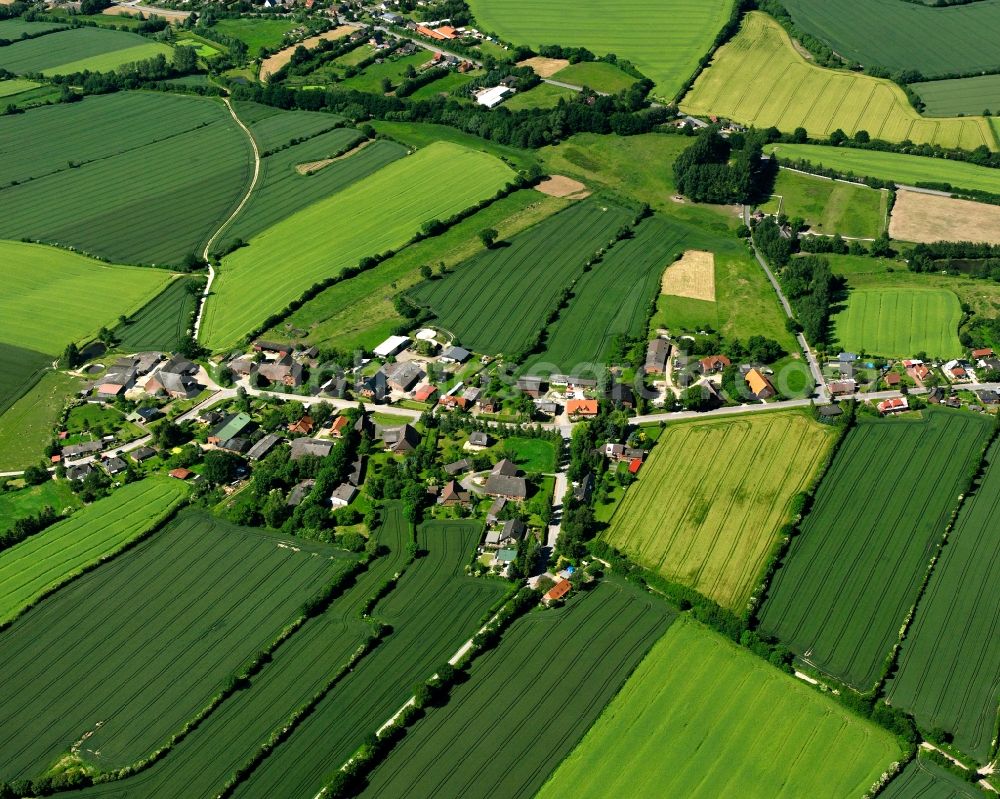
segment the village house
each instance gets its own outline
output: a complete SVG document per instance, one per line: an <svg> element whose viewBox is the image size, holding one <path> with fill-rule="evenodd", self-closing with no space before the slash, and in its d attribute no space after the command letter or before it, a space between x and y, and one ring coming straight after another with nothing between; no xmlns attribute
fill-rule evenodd
<svg viewBox="0 0 1000 799"><path fill-rule="evenodd" d="M291 460L298 460L307 456L311 456L323 458L328 456L332 450L333 446L333 442L326 440L304 437L293 439L290 443L291 454L290 455Z"/></svg>
<svg viewBox="0 0 1000 799"><path fill-rule="evenodd" d="M365 461L365 457L363 455L359 455L351 465L351 470L347 478L347 482L359 488L363 481Z"/></svg>
<svg viewBox="0 0 1000 799"><path fill-rule="evenodd" d="M275 434L271 433L265 435L250 448L247 453L248 460L255 461L264 457L276 446L282 441L282 438Z"/></svg>
<svg viewBox="0 0 1000 799"><path fill-rule="evenodd" d="M258 364L254 361L241 357L237 357L228 362L227 366L234 375L240 377L247 377L256 371Z"/></svg>
<svg viewBox="0 0 1000 799"><path fill-rule="evenodd" d="M68 480L75 481L82 481L94 471L93 466L89 463L85 463L79 465L69 466L66 471L66 476Z"/></svg>
<svg viewBox="0 0 1000 799"><path fill-rule="evenodd" d="M566 406L566 412L569 417L592 417L597 415L598 411L598 401L595 399L575 399L567 401Z"/></svg>
<svg viewBox="0 0 1000 799"><path fill-rule="evenodd" d="M488 510L486 518L487 525L495 524L498 520L500 514L506 505L507 499L501 496L496 498Z"/></svg>
<svg viewBox="0 0 1000 799"><path fill-rule="evenodd" d="M708 374L721 373L727 367L731 365L730 359L723 355L712 355L700 360L700 366L703 374Z"/></svg>
<svg viewBox="0 0 1000 799"><path fill-rule="evenodd" d="M650 341L647 348L644 370L646 374L658 374L665 373L670 351L670 343L666 340L661 338L657 338Z"/></svg>
<svg viewBox="0 0 1000 799"><path fill-rule="evenodd" d="M348 417L343 415L338 415L333 421L330 426L330 434L335 438L342 438L350 424L350 421Z"/></svg>
<svg viewBox="0 0 1000 799"><path fill-rule="evenodd" d="M980 348L978 349L972 349L971 354L972 358L976 359L980 359L992 357L994 353L991 348Z"/></svg>
<svg viewBox="0 0 1000 799"><path fill-rule="evenodd" d="M103 461L102 466L109 476L113 477L126 471L128 467L128 465L125 460L120 457L115 456Z"/></svg>
<svg viewBox="0 0 1000 799"><path fill-rule="evenodd" d="M898 387L901 383L901 378L898 373L890 371L885 374L883 378L887 386L891 388Z"/></svg>
<svg viewBox="0 0 1000 799"><path fill-rule="evenodd" d="M450 476L452 476L472 470L473 464L467 459L464 458L457 461L447 464L443 467L444 471Z"/></svg>
<svg viewBox="0 0 1000 799"><path fill-rule="evenodd" d="M539 377L521 377L516 382L515 387L519 390L533 398L537 398L544 394L547 388L544 380Z"/></svg>
<svg viewBox="0 0 1000 799"><path fill-rule="evenodd" d="M305 415L298 420L288 425L288 431L292 434L307 434L311 433L314 427L314 423L312 417L308 415Z"/></svg>
<svg viewBox="0 0 1000 799"><path fill-rule="evenodd" d="M419 386L415 389L413 399L418 402L429 402L437 391L436 385L428 384L424 384Z"/></svg>
<svg viewBox="0 0 1000 799"><path fill-rule="evenodd" d="M227 416L209 435L206 442L213 445L218 445L223 442L238 436L245 431L252 423L251 417L247 414L243 412Z"/></svg>
<svg viewBox="0 0 1000 799"><path fill-rule="evenodd" d="M524 478L517 476L518 470L515 464L507 459L503 459L493 466L484 488L484 494L495 497L503 497L509 500L524 500L527 496L527 484Z"/></svg>
<svg viewBox="0 0 1000 799"><path fill-rule="evenodd" d="M759 400L764 400L775 396L776 392L769 379L765 376L756 368L751 368L746 374L744 379L752 394Z"/></svg>
<svg viewBox="0 0 1000 799"><path fill-rule="evenodd" d="M366 399L372 399L376 401L383 401L389 393L385 375L381 370L374 375L363 379L357 386L357 393L362 397Z"/></svg>
<svg viewBox="0 0 1000 799"><path fill-rule="evenodd" d="M140 425L144 424L148 424L160 418L163 414L159 409L152 407L139 407L125 418L130 421Z"/></svg>
<svg viewBox="0 0 1000 799"><path fill-rule="evenodd" d="M162 364L158 371L161 373L165 373L194 376L198 373L199 365L179 355L175 355Z"/></svg>
<svg viewBox="0 0 1000 799"><path fill-rule="evenodd" d="M292 343L277 343L259 339L253 342L252 347L254 352L277 354L279 358L291 354L296 346Z"/></svg>
<svg viewBox="0 0 1000 799"><path fill-rule="evenodd" d="M883 415L888 415L903 412L909 409L907 397L905 397L887 399L878 403L877 408L878 412Z"/></svg>
<svg viewBox="0 0 1000 799"><path fill-rule="evenodd" d="M257 374L271 383L275 383L291 387L297 387L302 385L304 371L302 365L294 361L290 355L286 354L277 360L265 362L258 365Z"/></svg>
<svg viewBox="0 0 1000 799"><path fill-rule="evenodd" d="M491 474L495 475L514 476L518 474L518 468L511 460L504 458L497 462L491 469Z"/></svg>
<svg viewBox="0 0 1000 799"><path fill-rule="evenodd" d="M168 473L170 477L184 481L195 475L192 471L183 467L179 467L169 471Z"/></svg>
<svg viewBox="0 0 1000 799"><path fill-rule="evenodd" d="M420 435L410 424L406 424L401 427L383 429L381 433L382 439L385 446L388 451L398 454L406 454L414 451L420 442Z"/></svg>
<svg viewBox="0 0 1000 799"><path fill-rule="evenodd" d="M64 458L71 459L93 454L99 452L102 448L102 443L99 441L91 441L68 445L62 449L62 454Z"/></svg>
<svg viewBox="0 0 1000 799"><path fill-rule="evenodd" d="M147 380L143 388L146 393L152 396L167 396L173 399L191 399L201 391L202 387L193 376L185 373L164 372L161 368Z"/></svg>
<svg viewBox="0 0 1000 799"><path fill-rule="evenodd" d="M157 454L155 449L147 446L143 446L131 452L130 455L133 461L137 463L141 463L153 457Z"/></svg>
<svg viewBox="0 0 1000 799"><path fill-rule="evenodd" d="M350 504L358 494L358 489L354 486L347 483L343 483L335 489L331 496L330 500L332 507L344 507Z"/></svg>
<svg viewBox="0 0 1000 799"><path fill-rule="evenodd" d="M409 362L398 362L385 365L382 370L385 376L386 383L391 390L402 392L408 392L426 375L417 363Z"/></svg>
<svg viewBox="0 0 1000 799"><path fill-rule="evenodd" d="M828 387L832 396L840 396L853 395L856 391L856 381L853 379L847 379L831 382Z"/></svg>
<svg viewBox="0 0 1000 799"><path fill-rule="evenodd" d="M292 487L286 500L286 505L290 507L297 507L311 492L316 483L315 479L306 479L298 483Z"/></svg>
<svg viewBox="0 0 1000 799"><path fill-rule="evenodd" d="M631 387L624 383L616 382L611 385L609 394L612 402L623 407L630 409L634 408L635 404L635 398L634 393Z"/></svg>
<svg viewBox="0 0 1000 799"><path fill-rule="evenodd" d="M631 461L636 459L643 460L646 454L644 450L640 448L630 447L619 443L609 442L605 445L604 454L606 458L617 461Z"/></svg>
<svg viewBox="0 0 1000 799"><path fill-rule="evenodd" d="M463 448L469 450L481 450L489 447L492 443L489 434L483 431L474 431L469 434L468 439Z"/></svg>
<svg viewBox="0 0 1000 799"><path fill-rule="evenodd" d="M583 503L588 503L592 496L595 484L595 479L592 472L587 472L581 480L573 484L573 492L575 499Z"/></svg>
<svg viewBox="0 0 1000 799"><path fill-rule="evenodd" d="M537 411L548 416L556 416L559 412L559 406L556 402L547 400L535 400L535 406Z"/></svg>
<svg viewBox="0 0 1000 799"><path fill-rule="evenodd" d="M976 393L980 400L985 405L993 405L1000 404L1000 393L993 390L985 389L976 392Z"/></svg>
<svg viewBox="0 0 1000 799"><path fill-rule="evenodd" d="M966 362L961 360L950 360L943 365L942 370L945 376L952 382L966 382L975 377L970 371Z"/></svg>
<svg viewBox="0 0 1000 799"><path fill-rule="evenodd" d="M471 404L465 397L452 394L447 394L440 397L438 401L438 405L443 408L457 408L464 411L468 409Z"/></svg>
<svg viewBox="0 0 1000 799"><path fill-rule="evenodd" d="M525 524L519 519L506 520L497 528L487 532L484 543L487 548L515 548L523 539L527 531Z"/></svg>
<svg viewBox="0 0 1000 799"><path fill-rule="evenodd" d="M113 383L103 383L96 388L96 397L101 400L113 400L124 395L126 388L124 385Z"/></svg>
<svg viewBox="0 0 1000 799"><path fill-rule="evenodd" d="M461 347L455 346L451 346L440 354L439 360L444 363L451 363L460 364L465 363L471 357L471 353L467 350Z"/></svg>
<svg viewBox="0 0 1000 799"><path fill-rule="evenodd" d="M442 489L436 502L443 506L450 506L463 505L468 503L470 499L470 495L456 480L450 480Z"/></svg>
<svg viewBox="0 0 1000 799"><path fill-rule="evenodd" d="M563 599L571 591L572 585L568 579L560 579L553 587L543 595L542 600L547 606Z"/></svg>

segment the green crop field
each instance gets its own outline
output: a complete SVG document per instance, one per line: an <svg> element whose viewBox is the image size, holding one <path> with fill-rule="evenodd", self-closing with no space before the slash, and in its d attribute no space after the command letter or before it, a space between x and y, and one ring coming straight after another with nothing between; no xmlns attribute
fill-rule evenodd
<svg viewBox="0 0 1000 799"><path fill-rule="evenodd" d="M686 618L675 622L659 641L578 746L543 788L541 796L571 795L585 799L611 796L704 798L735 795L752 799L770 799L777 796L841 799L865 794L886 768L902 754L898 743L888 732L856 716L825 696L723 637Z"/></svg>
<svg viewBox="0 0 1000 799"><path fill-rule="evenodd" d="M1000 76L996 74L959 79L943 80L914 83L910 86L925 104L924 113L929 116L948 116L980 114L987 110L993 113L1000 113Z"/></svg>
<svg viewBox="0 0 1000 799"><path fill-rule="evenodd" d="M576 366L607 363L613 340L619 335L644 336L652 303L659 293L661 277L666 267L694 242L701 242L705 238L698 230L661 216L641 221L633 237L616 244L603 259L574 284L572 298L553 325L549 326L543 351L529 360L524 370L533 374L572 373Z"/></svg>
<svg viewBox="0 0 1000 799"><path fill-rule="evenodd" d="M814 232L831 235L836 234L856 238L875 238L885 230L887 215L887 193L883 190L874 190L864 186L829 180L783 169L779 171L772 193L781 197L781 212L789 217L802 217Z"/></svg>
<svg viewBox="0 0 1000 799"><path fill-rule="evenodd" d="M377 132L411 148L421 148L440 141L448 142L494 155L512 164L517 169L528 169L539 162L535 151L515 147L488 140L447 125L424 123L372 120L370 124Z"/></svg>
<svg viewBox="0 0 1000 799"><path fill-rule="evenodd" d="M513 235L565 207L570 201L552 197L533 190L520 190L480 211L436 237L410 245L374 269L334 285L307 302L284 322L265 333L268 338L306 340L315 345L335 346L344 350L362 349L370 350L386 338L404 320L394 307L393 298L397 293L421 282L420 267L425 264L443 264L455 266L483 249L478 232L487 228L497 229L502 239Z"/></svg>
<svg viewBox="0 0 1000 799"><path fill-rule="evenodd" d="M0 416L7 410L37 382L45 368L51 365L54 357L34 350L5 343L0 343Z"/></svg>
<svg viewBox="0 0 1000 799"><path fill-rule="evenodd" d="M542 785L563 757L567 756L673 618L666 606L631 585L606 579L591 593L571 598L564 608L528 614L505 633L500 645L472 665L470 679L454 688L449 703L419 722L372 776L363 797L461 796L467 799L535 797Z"/></svg>
<svg viewBox="0 0 1000 799"><path fill-rule="evenodd" d="M454 71L426 85L419 88L410 95L412 99L416 100L433 98L441 94L450 94L458 90L477 77L481 76L482 72L475 72L461 73Z"/></svg>
<svg viewBox="0 0 1000 799"><path fill-rule="evenodd" d="M68 398L83 385L83 381L61 372L48 371L30 374L22 373L26 382L22 383L20 396L11 395L9 405L0 417L0 470L18 470L39 462L45 445L53 438L53 432Z"/></svg>
<svg viewBox="0 0 1000 799"><path fill-rule="evenodd" d="M507 593L504 584L467 577L464 570L481 536L483 527L479 521L435 521L424 524L418 532L418 544L427 554L409 567L394 591L374 608L372 616L392 626L392 633L319 703L314 713L264 761L245 784L235 791L235 797L314 796L327 778L349 758L370 733L374 732L410 698L413 685L430 677L476 630L489 608Z"/></svg>
<svg viewBox="0 0 1000 799"><path fill-rule="evenodd" d="M918 757L909 763L904 769L879 795L885 799L984 799L985 794L956 775L952 774L926 758Z"/></svg>
<svg viewBox="0 0 1000 799"><path fill-rule="evenodd" d="M638 69L656 84L655 95L670 100L694 73L700 60L710 49L715 37L729 18L733 5L732 0L632 0L611 10L602 0L557 0L540 4L532 0L472 0L469 4L481 29L494 32L506 40L535 47L547 44L585 47L599 55L611 53L633 62Z"/></svg>
<svg viewBox="0 0 1000 799"><path fill-rule="evenodd" d="M0 554L0 624L11 620L46 591L63 582L86 567L103 559L148 530L173 511L187 494L186 487L179 481L163 478L150 478L121 487L109 497L95 502L66 519Z"/></svg>
<svg viewBox="0 0 1000 799"><path fill-rule="evenodd" d="M893 71L914 70L926 76L1000 70L1000 56L994 46L1000 34L1000 4L992 0L947 8L932 8L913 3L901 3L896 0L839 0L834 4L820 0L786 0L785 4L799 28L825 41L844 58L869 66L881 66Z"/></svg>
<svg viewBox="0 0 1000 799"><path fill-rule="evenodd" d="M849 135L864 129L873 137L897 142L905 140L971 150L984 145L995 151L999 146L987 120L980 117L945 119L924 119L910 106L902 89L890 81L861 74L822 68L812 64L795 50L786 32L770 16L752 11L745 17L739 33L718 51L710 66L702 72L680 107L688 113L721 115L760 128L775 126L788 133L801 126L813 137L823 137L840 128ZM753 74L754 80L748 83L744 76Z"/></svg>
<svg viewBox="0 0 1000 799"><path fill-rule="evenodd" d="M14 41L26 34L30 36L62 30L65 26L58 23L29 21L19 18L0 20L0 39Z"/></svg>
<svg viewBox="0 0 1000 799"><path fill-rule="evenodd" d="M0 493L0 532L15 521L37 513L47 506L52 508L59 515L65 510L79 508L82 503L71 490L67 482L53 480L34 486L28 486L15 490L6 490Z"/></svg>
<svg viewBox="0 0 1000 799"><path fill-rule="evenodd" d="M212 24L211 31L241 40L247 44L250 57L256 57L260 48L264 47L273 50L277 50L282 46L285 35L298 26L292 18L278 19L254 18L245 17L241 18L219 19Z"/></svg>
<svg viewBox="0 0 1000 799"><path fill-rule="evenodd" d="M34 39L18 42L0 49L0 67L16 74L39 72L47 76L72 74L85 71L100 72L112 71L123 64L151 58L160 54L170 58L173 50L169 46L133 33L94 27L82 27L56 32Z"/></svg>
<svg viewBox="0 0 1000 799"><path fill-rule="evenodd" d="M893 420L860 419L838 452L817 493L812 508L771 585L760 615L761 630L778 638L806 662L861 690L868 690L875 683L926 571L929 557L957 503L959 490L988 434L991 422L967 412L925 411L925 418L906 417Z"/></svg>
<svg viewBox="0 0 1000 799"><path fill-rule="evenodd" d="M179 263L189 254L199 252L218 224L235 208L252 175L251 147L222 104L212 99L163 93L122 92L43 108L0 118L0 174L5 175L0 197L5 212L0 218L0 237L15 239L25 237L68 246L121 263ZM67 139L67 129L76 133Z"/></svg>
<svg viewBox="0 0 1000 799"><path fill-rule="evenodd" d="M538 108L554 108L562 98L568 100L577 95L574 90L545 83L541 83L526 92L519 92L504 102L504 107L511 111Z"/></svg>
<svg viewBox="0 0 1000 799"><path fill-rule="evenodd" d="M597 91L608 93L614 93L628 89L638 80L614 65L601 61L593 62L581 62L567 66L553 75L552 79L576 85L586 86Z"/></svg>
<svg viewBox="0 0 1000 799"><path fill-rule="evenodd" d="M788 521L792 497L809 486L835 435L833 428L813 422L806 414L794 411L669 425L640 473L639 481L627 492L604 537L639 562L673 580L690 586L726 606L740 611L755 586L782 524Z"/></svg>
<svg viewBox="0 0 1000 799"><path fill-rule="evenodd" d="M293 547L274 536L223 522L202 511L184 511L147 541L66 587L30 611L0 635L0 661L11 693L0 710L1 779L32 777L44 771L86 731L93 731L80 755L101 768L119 768L146 756L210 701L232 675L239 672L300 613L300 606L345 566L344 553L329 546L296 540ZM64 657L38 658L38 652L58 650ZM18 733L30 727L31 737ZM104 720L97 730L93 722Z"/></svg>
<svg viewBox="0 0 1000 799"><path fill-rule="evenodd" d="M282 111L276 108L245 101L237 101L233 105L235 111L244 121L253 120L249 127L262 153L290 144L295 139L309 139L345 123L345 118L335 114L296 110Z"/></svg>
<svg viewBox="0 0 1000 799"><path fill-rule="evenodd" d="M196 307L196 295L191 293L188 287L201 285L189 279L180 278L173 281L159 294L130 317L126 325L115 327L115 333L119 340L118 348L124 351L160 350L171 352L175 349L190 327L191 317Z"/></svg>
<svg viewBox="0 0 1000 799"><path fill-rule="evenodd" d="M134 312L159 293L171 278L171 273L162 270L104 264L77 254L39 245L0 241L0 262L4 262L4 291L0 298L0 317L6 321L0 332L0 339L6 343L36 348L52 355L59 355L70 341L82 342L97 333L102 325L112 326L119 315Z"/></svg>
<svg viewBox="0 0 1000 799"><path fill-rule="evenodd" d="M416 302L429 308L437 318L437 324L454 334L465 347L481 353L518 353L529 347L557 303L561 291L575 282L583 273L584 264L601 247L607 246L619 228L633 216L624 209L599 199L590 199L575 204L513 238L503 246L484 251L442 278L424 282L409 292Z"/></svg>
<svg viewBox="0 0 1000 799"><path fill-rule="evenodd" d="M426 147L326 199L313 204L251 239L248 246L225 258L206 307L203 321L204 341L211 349L222 349L235 343L253 327L297 298L314 283L357 264L361 258L403 245L428 221L447 218L496 193L510 180L514 173L498 159L445 142ZM290 245L295 247L295 260L286 260Z"/></svg>
<svg viewBox="0 0 1000 799"><path fill-rule="evenodd" d="M1000 623L995 600L1000 594L1000 541L994 532L1000 528L1000 448L995 443L989 455L990 464L973 497L964 505L920 603L913 624L903 644L899 668L889 685L888 696L891 703L911 711L924 729L942 728L953 733L955 745L981 762L989 761L1000 699L1000 675L994 665L1000 662Z"/></svg>
<svg viewBox="0 0 1000 799"><path fill-rule="evenodd" d="M835 314L832 322L841 348L848 351L858 351L885 356L912 356L918 352L927 352L933 357L947 358L962 354L963 348L958 338L958 326L962 316L959 300L954 293L943 289L886 288L870 290L853 290L849 293L846 309Z"/></svg>
<svg viewBox="0 0 1000 799"><path fill-rule="evenodd" d="M1000 170L952 160L924 157L913 155L819 145L782 144L767 145L766 151L777 153L780 158L807 160L815 165L820 165L860 177L866 176L912 185L922 182L947 183L955 187L1000 194Z"/></svg>

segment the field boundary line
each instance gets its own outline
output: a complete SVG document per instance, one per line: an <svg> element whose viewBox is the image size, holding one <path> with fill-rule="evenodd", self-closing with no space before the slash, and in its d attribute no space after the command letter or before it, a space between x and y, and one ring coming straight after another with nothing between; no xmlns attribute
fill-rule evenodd
<svg viewBox="0 0 1000 799"><path fill-rule="evenodd" d="M254 137L250 130L238 116L228 97L222 99L235 123L246 135L250 143L254 158L254 171L250 185L242 199L236 208L227 219L223 221L206 243L202 254L203 260L208 261L211 247L222 233L242 211L252 194L259 180L261 159L258 146ZM208 268L208 279L200 299L198 310L193 328L193 338L197 340L204 315L205 305L210 294L215 275L215 269L209 261Z"/></svg>

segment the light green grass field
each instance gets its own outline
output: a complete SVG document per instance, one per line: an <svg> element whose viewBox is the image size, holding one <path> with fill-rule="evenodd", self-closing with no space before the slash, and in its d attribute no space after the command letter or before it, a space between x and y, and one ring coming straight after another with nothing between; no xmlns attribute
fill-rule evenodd
<svg viewBox="0 0 1000 799"><path fill-rule="evenodd" d="M338 88L346 90L354 90L377 93L382 93L382 80L387 77L395 88L402 81L404 72L408 65L418 69L432 58L432 52L421 50L411 55L386 60L379 64L373 64L358 75L346 79L338 84Z"/></svg>
<svg viewBox="0 0 1000 799"><path fill-rule="evenodd" d="M51 480L36 486L28 486L19 489L0 492L0 532L17 520L37 513L47 506L52 508L58 515L67 509L74 509L80 507L82 503L70 489L68 482Z"/></svg>
<svg viewBox="0 0 1000 799"><path fill-rule="evenodd" d="M40 72L46 76L70 74L87 70L100 72L112 70L126 63L150 58L158 54L164 54L169 60L172 50L169 46L132 33L93 27L82 27L58 32L30 40L15 43L0 50L0 67L15 73Z"/></svg>
<svg viewBox="0 0 1000 799"><path fill-rule="evenodd" d="M773 667L746 650L684 617L670 627L570 756L562 764L542 790L541 796L570 795L584 799L614 796L713 799L724 796L770 799L779 796L836 799L864 794L888 766L902 755L898 744L888 732L856 716L812 688Z"/></svg>
<svg viewBox="0 0 1000 799"><path fill-rule="evenodd" d="M201 58L207 59L219 56L222 52L217 45L209 44L204 40L189 35L176 39L175 44L178 46L192 47Z"/></svg>
<svg viewBox="0 0 1000 799"><path fill-rule="evenodd" d="M121 487L109 497L97 501L55 525L0 554L0 624L9 621L46 591L63 582L84 568L105 558L155 525L175 508L187 494L187 488L181 481L160 477L147 479Z"/></svg>
<svg viewBox="0 0 1000 799"><path fill-rule="evenodd" d="M57 31L65 26L57 23L47 22L27 21L20 18L0 19L0 39L15 41L25 34L31 36L52 31Z"/></svg>
<svg viewBox="0 0 1000 799"><path fill-rule="evenodd" d="M0 297L0 318L5 319L0 334L0 341L40 350L58 356L70 341L82 342L104 326L113 326L119 315L137 311L163 289L172 276L168 271L106 264L77 254L41 245L0 241L0 262L4 263L4 290Z"/></svg>
<svg viewBox="0 0 1000 799"><path fill-rule="evenodd" d="M600 92L613 94L631 87L638 80L611 63L600 61L574 63L551 75L552 79L576 85L585 86Z"/></svg>
<svg viewBox="0 0 1000 799"><path fill-rule="evenodd" d="M0 98L5 98L43 85L33 81L22 79L15 79L17 78L0 81Z"/></svg>
<svg viewBox="0 0 1000 799"><path fill-rule="evenodd" d="M519 92L504 102L503 106L512 111L534 108L548 108L555 107L561 99L569 100L577 93L573 90L544 83L542 83L526 92Z"/></svg>
<svg viewBox="0 0 1000 799"><path fill-rule="evenodd" d="M939 289L899 289L887 288L879 290L854 290L850 292L846 309L835 314L833 323L840 346L845 350L892 357L912 356L918 352L925 352L934 357L948 358L961 354L963 348L958 339L958 326L962 315L959 300L953 292Z"/></svg>
<svg viewBox="0 0 1000 799"><path fill-rule="evenodd" d="M551 473L555 471L556 465L555 447L552 442L541 438L512 437L504 440L503 447L511 450L514 455L513 459L520 469L527 473Z"/></svg>
<svg viewBox="0 0 1000 799"><path fill-rule="evenodd" d="M929 116L954 116L960 114L970 115L981 114L988 110L992 113L1000 113L1000 75L993 74L966 78L913 83L911 87L925 104L924 113Z"/></svg>
<svg viewBox="0 0 1000 799"><path fill-rule="evenodd" d="M475 78L482 75L482 71L474 71L463 74L456 71L450 71L447 75L414 91L410 96L414 100L433 98L443 93L449 94L465 85Z"/></svg>
<svg viewBox="0 0 1000 799"><path fill-rule="evenodd" d="M891 82L861 74L822 68L808 61L795 50L787 34L774 19L760 12L750 12L744 19L739 33L717 52L709 68L702 72L680 106L685 112L704 115L715 114L761 128L773 126L788 132L803 126L812 137L823 137L840 128L849 135L864 129L873 137L895 142L906 140L972 150L983 145L997 151L998 144L987 120L980 117L940 119L922 118L909 104L902 89ZM745 75L755 76L748 84Z"/></svg>
<svg viewBox="0 0 1000 799"><path fill-rule="evenodd" d="M775 183L774 194L781 196L782 204L781 212L789 217L803 217L812 231L828 235L837 233L843 236L859 238L875 238L884 230L887 212L887 195L885 191L801 174L787 170L780 170Z"/></svg>
<svg viewBox="0 0 1000 799"><path fill-rule="evenodd" d="M252 58L256 56L262 46L273 50L281 47L285 35L296 27L297 23L291 19L274 19L232 18L217 20L212 27L213 31L242 40L247 44L249 53Z"/></svg>
<svg viewBox="0 0 1000 799"><path fill-rule="evenodd" d="M272 227L250 241L249 245L225 258L206 307L202 339L210 347L217 350L232 345L252 328L299 296L315 282L356 264L361 258L403 245L428 221L447 218L500 190L514 174L505 164L489 156L448 143L435 143L374 173L371 177L311 206ZM289 247L295 247L295 260L288 261Z"/></svg>
<svg viewBox="0 0 1000 799"><path fill-rule="evenodd" d="M601 0L553 0L544 4L531 0L473 0L469 4L481 29L495 32L507 40L535 47L546 44L586 47L599 55L612 53L629 60L656 84L655 95L670 100L694 73L700 58L709 50L716 35L728 19L733 5L731 0L632 0L611 8Z"/></svg>
<svg viewBox="0 0 1000 799"><path fill-rule="evenodd" d="M54 430L68 397L83 385L83 381L60 372L49 371L41 375L40 379L20 397L0 416L0 470L18 470L39 462L45 444L52 439Z"/></svg>
<svg viewBox="0 0 1000 799"><path fill-rule="evenodd" d="M781 525L788 521L793 496L809 486L834 437L834 429L814 422L805 413L789 412L669 425L612 519L604 538L640 563L737 611L741 610L756 583Z"/></svg>
<svg viewBox="0 0 1000 799"><path fill-rule="evenodd" d="M441 141L460 145L467 148L488 153L509 162L519 169L526 169L539 162L535 152L497 143L446 125L421 123L373 120L371 124L376 131L410 147L419 148Z"/></svg>
<svg viewBox="0 0 1000 799"><path fill-rule="evenodd" d="M780 158L807 160L815 165L820 165L860 177L866 176L911 185L924 181L950 184L955 187L1000 194L1000 170L952 160L911 155L819 145L783 144L767 145L766 151L777 153Z"/></svg>

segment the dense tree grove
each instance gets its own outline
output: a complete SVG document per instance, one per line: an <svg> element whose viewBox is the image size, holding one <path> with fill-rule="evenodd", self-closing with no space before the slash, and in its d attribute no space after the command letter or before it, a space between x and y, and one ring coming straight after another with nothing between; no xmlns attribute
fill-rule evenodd
<svg viewBox="0 0 1000 799"><path fill-rule="evenodd" d="M734 134L728 139L724 138L715 126L703 130L690 147L680 154L672 168L677 191L697 202L727 203L736 202L751 202L769 193L771 172L769 160L761 161L764 137L755 131L744 134Z"/></svg>
<svg viewBox="0 0 1000 799"><path fill-rule="evenodd" d="M837 285L837 282L826 259L817 256L807 255L791 260L781 272L780 278L783 289L789 301L793 306L798 320L808 341L821 344L827 340L828 326L831 306Z"/></svg>

